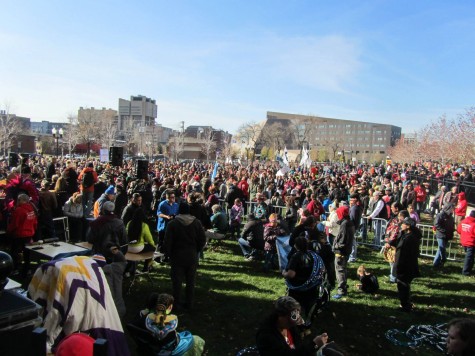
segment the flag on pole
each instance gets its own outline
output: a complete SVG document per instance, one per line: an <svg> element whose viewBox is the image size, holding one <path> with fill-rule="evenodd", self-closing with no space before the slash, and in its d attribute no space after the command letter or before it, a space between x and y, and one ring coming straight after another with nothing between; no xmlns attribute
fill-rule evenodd
<svg viewBox="0 0 475 356"><path fill-rule="evenodd" d="M218 162L215 162L214 168L212 173L211 180L213 182L214 182L216 175L217 177L218 166L219 166Z"/></svg>
<svg viewBox="0 0 475 356"><path fill-rule="evenodd" d="M304 145L302 148L302 155L301 160L299 164L299 166L305 166L308 158L308 153Z"/></svg>
<svg viewBox="0 0 475 356"><path fill-rule="evenodd" d="M286 147L285 145L284 150L283 160L282 160L285 166L289 166L288 156L288 152Z"/></svg>

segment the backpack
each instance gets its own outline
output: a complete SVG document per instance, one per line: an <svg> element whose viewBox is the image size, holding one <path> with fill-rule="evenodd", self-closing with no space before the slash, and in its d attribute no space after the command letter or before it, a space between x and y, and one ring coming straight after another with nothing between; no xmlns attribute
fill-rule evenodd
<svg viewBox="0 0 475 356"><path fill-rule="evenodd" d="M94 185L94 176L92 171L85 171L82 177L82 185L84 188L88 188Z"/></svg>

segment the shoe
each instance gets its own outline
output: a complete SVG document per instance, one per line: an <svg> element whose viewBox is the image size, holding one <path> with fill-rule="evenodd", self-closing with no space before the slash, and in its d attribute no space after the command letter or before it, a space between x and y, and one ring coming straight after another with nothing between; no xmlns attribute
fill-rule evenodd
<svg viewBox="0 0 475 356"><path fill-rule="evenodd" d="M337 300L338 300L346 296L346 294L336 294L331 298Z"/></svg>
<svg viewBox="0 0 475 356"><path fill-rule="evenodd" d="M356 258L352 258L348 260L348 263L353 263L357 261L357 259Z"/></svg>
<svg viewBox="0 0 475 356"><path fill-rule="evenodd" d="M250 255L246 257L246 260L249 261L255 261L256 259L254 256Z"/></svg>

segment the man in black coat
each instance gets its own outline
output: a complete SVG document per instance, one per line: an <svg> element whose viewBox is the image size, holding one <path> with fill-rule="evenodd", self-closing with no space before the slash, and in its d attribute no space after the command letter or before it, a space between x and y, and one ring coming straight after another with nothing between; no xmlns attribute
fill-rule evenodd
<svg viewBox="0 0 475 356"><path fill-rule="evenodd" d="M443 207L441 212L436 215L434 223L435 232L435 236L437 240L438 244L438 249L433 261L433 267L443 267L446 260L446 246L448 241L452 239L454 235L455 225L454 219L453 217L454 205L449 202Z"/></svg>
<svg viewBox="0 0 475 356"><path fill-rule="evenodd" d="M338 223L340 227L339 231L333 242L333 248L335 255L335 270L338 287L338 291L333 297L333 299L340 299L347 294L347 265L350 253L351 253L355 232L355 228L349 216L349 210L348 206L342 206L337 209Z"/></svg>
<svg viewBox="0 0 475 356"><path fill-rule="evenodd" d="M389 241L389 244L396 247L395 264L395 268L397 281L397 285L400 302L400 308L404 311L409 312L412 310L413 306L410 300L410 284L413 279L420 276L418 263L420 240L421 242L421 231L416 227L416 223L412 218L408 217L401 222L401 234L397 239Z"/></svg>
<svg viewBox="0 0 475 356"><path fill-rule="evenodd" d="M264 242L263 238L264 232L264 227L263 223L259 218L258 220L252 212L248 217L247 221L243 228L242 232L242 236L238 240L238 242L245 258L249 260L255 260L256 250L264 251Z"/></svg>
<svg viewBox="0 0 475 356"><path fill-rule="evenodd" d="M102 205L101 215L90 223L90 228L87 237L87 241L93 244L93 251L103 255L108 263L117 262L125 262L125 254L127 251L127 246L128 240L126 230L123 221L114 214L115 205L112 201L107 201Z"/></svg>
<svg viewBox="0 0 475 356"><path fill-rule="evenodd" d="M186 284L185 303L183 306L187 309L191 309L193 305L194 290L196 274L198 263L198 254L202 249L206 242L205 231L200 221L195 217L190 214L190 209L188 203L182 202L179 207L178 215L168 223L165 233L164 244L164 250L166 255L170 257L171 271L171 276L173 291L173 296L175 300L175 305L180 306L180 297L183 280Z"/></svg>

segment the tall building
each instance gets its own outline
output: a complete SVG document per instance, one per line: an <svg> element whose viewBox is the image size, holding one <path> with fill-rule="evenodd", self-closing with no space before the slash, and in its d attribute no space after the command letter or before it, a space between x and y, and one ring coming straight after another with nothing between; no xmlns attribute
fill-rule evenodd
<svg viewBox="0 0 475 356"><path fill-rule="evenodd" d="M78 111L78 120L82 121L83 120L87 120L91 119L95 121L102 121L111 119L115 122L117 122L117 111L111 108L107 109L103 106L100 110L93 107L87 108L80 107Z"/></svg>
<svg viewBox="0 0 475 356"><path fill-rule="evenodd" d="M272 132L272 126L281 128L281 132L278 136L280 139L279 146L285 146L289 149L300 149L303 143L316 151L326 151L330 160L337 155L345 157L352 157L357 160L375 160L381 156L386 155L388 147L393 146L401 136L401 127L385 124L346 120L305 115L271 112L267 112L267 119L261 133ZM260 143L261 149L266 143Z"/></svg>
<svg viewBox="0 0 475 356"><path fill-rule="evenodd" d="M119 98L118 123L118 130L122 133L132 130L137 127L145 127L154 125L157 114L157 106L155 100L141 95L136 96L131 96L129 100Z"/></svg>

